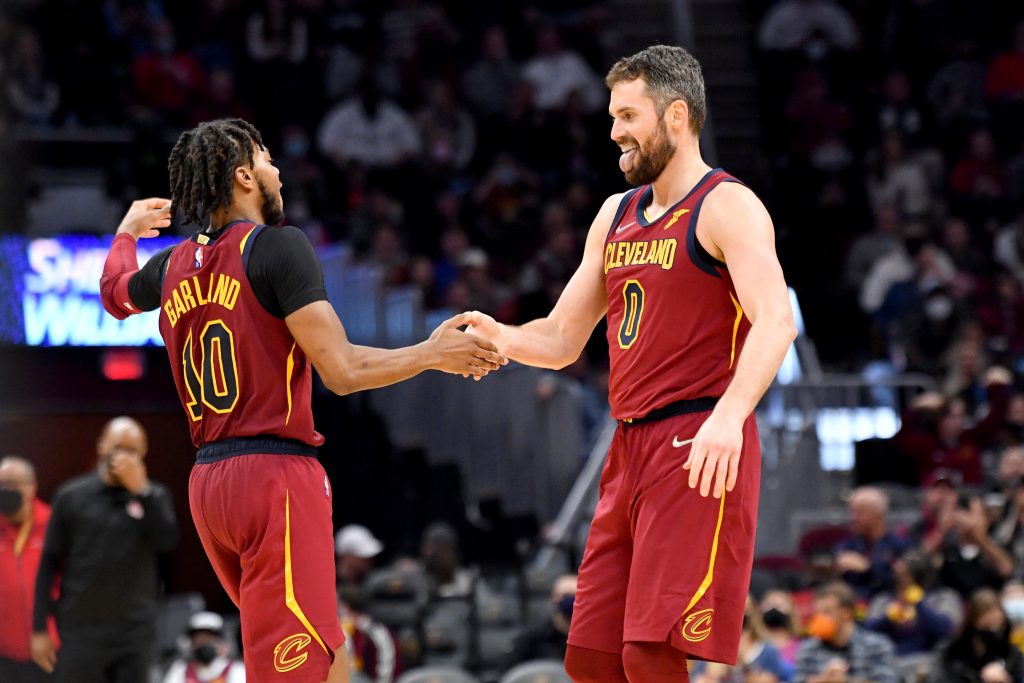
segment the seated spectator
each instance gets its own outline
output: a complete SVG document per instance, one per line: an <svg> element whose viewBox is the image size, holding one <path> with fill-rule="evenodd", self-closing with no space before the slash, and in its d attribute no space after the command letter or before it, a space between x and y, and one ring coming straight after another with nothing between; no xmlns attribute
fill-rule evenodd
<svg viewBox="0 0 1024 683"><path fill-rule="evenodd" d="M470 570L462 567L458 536L454 528L443 522L434 522L424 530L421 543L420 556L426 573L432 580L434 593L437 597L446 598L468 597L474 593L474 573Z"/></svg>
<svg viewBox="0 0 1024 683"><path fill-rule="evenodd" d="M463 87L466 99L478 114L485 117L503 115L510 104L512 94L521 79L520 67L510 58L505 30L499 26L491 26L484 32L480 59L469 66L465 73Z"/></svg>
<svg viewBox="0 0 1024 683"><path fill-rule="evenodd" d="M299 64L305 61L308 53L308 36L309 30L306 20L297 12L291 10L287 0L266 0L262 9L251 14L246 22L246 49L250 60L256 64L264 64L272 62L285 62L293 64Z"/></svg>
<svg viewBox="0 0 1024 683"><path fill-rule="evenodd" d="M720 664L697 662L690 674L695 683L777 683L791 680L794 670L793 665L785 662L774 645L767 640L767 630L761 619L760 611L748 595L740 640L737 665L731 668Z"/></svg>
<svg viewBox="0 0 1024 683"><path fill-rule="evenodd" d="M886 74L882 89L882 99L877 108L875 124L879 134L894 132L901 134L909 143L920 144L925 129L925 118L922 108L914 99L909 76L904 70L895 69Z"/></svg>
<svg viewBox="0 0 1024 683"><path fill-rule="evenodd" d="M1004 354L1012 358L1018 358L1024 355L1024 296L1021 282L1007 270L994 275L990 294L979 302L976 308L976 316L987 337L990 350L997 354Z"/></svg>
<svg viewBox="0 0 1024 683"><path fill-rule="evenodd" d="M869 168L866 182L869 199L877 211L880 206L887 204L895 205L905 217L920 218L930 210L932 201L931 190L925 165L907 149L905 137L901 131L893 130L885 134Z"/></svg>
<svg viewBox="0 0 1024 683"><path fill-rule="evenodd" d="M869 630L884 634L893 641L898 656L929 652L938 644L952 635L960 617L960 600L956 593L938 585L934 569L927 555L918 551L909 551L893 563L894 583L893 590L879 593L871 603L864 626Z"/></svg>
<svg viewBox="0 0 1024 683"><path fill-rule="evenodd" d="M1024 679L1024 656L1010 643L1010 631L1007 617L995 592L988 589L982 589L972 594L968 603L963 626L959 635L943 651L939 670L933 679L934 683L1016 683Z"/></svg>
<svg viewBox="0 0 1024 683"><path fill-rule="evenodd" d="M536 55L525 63L522 76L534 87L536 106L543 110L563 109L570 94L576 90L583 98L584 109L590 113L606 105L607 94L600 79L578 53L563 46L557 30L551 26L542 29L537 37Z"/></svg>
<svg viewBox="0 0 1024 683"><path fill-rule="evenodd" d="M955 590L965 598L981 588L998 588L1013 574L1015 566L1013 558L988 532L988 518L981 500L962 498L955 510L945 512L938 522L935 537L942 536L936 547L927 542L922 549L931 556L932 561L940 565L940 577L943 584Z"/></svg>
<svg viewBox="0 0 1024 683"><path fill-rule="evenodd" d="M564 660L567 647L567 638L577 586L577 575L563 575L556 580L552 588L550 617L542 623L527 627L516 639L515 648L515 656L520 661L535 659L551 659Z"/></svg>
<svg viewBox="0 0 1024 683"><path fill-rule="evenodd" d="M949 184L953 192L967 199L982 200L991 200L1003 198L1006 193L1006 169L996 156L992 133L988 129L978 128L970 137L967 151L963 157L953 165L949 179Z"/></svg>
<svg viewBox="0 0 1024 683"><path fill-rule="evenodd" d="M787 130L787 146L791 151L812 159L815 155L831 146L840 144L853 127L853 118L848 106L829 92L829 84L823 72L818 68L807 67L798 74L793 90L786 103L783 115Z"/></svg>
<svg viewBox="0 0 1024 683"><path fill-rule="evenodd" d="M867 486L856 489L852 494L849 501L851 535L836 546L835 551L836 569L843 579L857 591L860 597L870 597L882 590L889 590L893 585L892 563L906 550L907 542L888 529L886 520L889 504L888 496L879 489Z"/></svg>
<svg viewBox="0 0 1024 683"><path fill-rule="evenodd" d="M985 120L987 116L984 99L984 89L985 67L977 57L976 45L969 39L964 39L954 46L952 58L935 72L928 84L927 96L940 131L947 133L957 132L964 126L975 125Z"/></svg>
<svg viewBox="0 0 1024 683"><path fill-rule="evenodd" d="M206 75L198 60L189 52L179 49L174 28L168 19L155 19L152 24L152 50L141 54L136 59L132 68L136 94L141 104L168 123L183 123L187 121L192 110L202 105L206 92Z"/></svg>
<svg viewBox="0 0 1024 683"><path fill-rule="evenodd" d="M464 170L472 160L476 149L476 132L473 120L469 113L458 101L450 85L442 81L435 84L430 91L429 103L417 113L417 119L423 144L424 161L431 167L441 170Z"/></svg>
<svg viewBox="0 0 1024 683"><path fill-rule="evenodd" d="M925 547L932 551L941 545L946 530L940 524L940 520L946 520L954 513L957 504L958 490L962 487L963 478L959 471L940 468L929 473L922 483L923 493L920 519L912 525L907 534L908 543L913 547Z"/></svg>
<svg viewBox="0 0 1024 683"><path fill-rule="evenodd" d="M211 612L198 612L189 619L187 632L188 648L186 655L173 660L161 683L244 683L246 679L244 664L230 656L228 642L225 637L223 617Z"/></svg>
<svg viewBox="0 0 1024 683"><path fill-rule="evenodd" d="M996 235L993 245L993 259L1013 274L1022 285L1024 285L1024 203L1015 215L1013 220L1001 228Z"/></svg>
<svg viewBox="0 0 1024 683"><path fill-rule="evenodd" d="M774 4L765 15L758 30L758 45L764 51L787 51L804 50L811 56L821 57L833 50L850 51L857 47L859 38L857 26L851 15L840 4L823 0L782 0Z"/></svg>
<svg viewBox="0 0 1024 683"><path fill-rule="evenodd" d="M766 631L764 639L777 649L783 662L791 667L795 667L797 653L800 646L800 641L797 635L799 631L800 619L792 594L788 591L782 590L768 590L762 598L759 605Z"/></svg>
<svg viewBox="0 0 1024 683"><path fill-rule="evenodd" d="M959 471L967 483L982 483L981 452L990 445L1004 426L1012 374L1004 368L995 367L988 370L983 379L989 398L988 413L970 428L963 399L945 400L937 410L927 408L906 413L900 429L895 438L897 447L907 456L917 463L922 481L934 470L944 468Z"/></svg>
<svg viewBox="0 0 1024 683"><path fill-rule="evenodd" d="M362 586L367 578L374 568L374 559L383 551L384 545L364 526L352 524L342 527L335 535L336 569L339 588L346 586Z"/></svg>
<svg viewBox="0 0 1024 683"><path fill-rule="evenodd" d="M346 636L345 646L348 651L352 670L361 674L372 683L392 683L403 671L403 663L396 639L387 626L374 620L368 613L368 598L363 589L353 584L348 584L339 590L339 614L343 630Z"/></svg>
<svg viewBox="0 0 1024 683"><path fill-rule="evenodd" d="M985 82L986 95L993 100L1008 100L1018 102L1024 101L1024 20L1018 22L1014 28L1010 49L996 56L989 66Z"/></svg>
<svg viewBox="0 0 1024 683"><path fill-rule="evenodd" d="M370 168L396 168L418 154L421 148L421 142L418 130L412 117L397 105L381 96L372 78L366 78L363 82L358 95L339 102L326 113L319 127L317 146L320 152L331 160L341 169L351 162L356 162Z"/></svg>
<svg viewBox="0 0 1024 683"><path fill-rule="evenodd" d="M1011 634L1010 639L1012 644L1019 650L1024 650L1024 585L1018 580L1011 580L1005 584L1000 594L1001 604L1009 622Z"/></svg>
<svg viewBox="0 0 1024 683"><path fill-rule="evenodd" d="M873 266L881 258L897 249L901 248L902 216L898 207L891 203L884 203L875 210L874 223L871 231L858 237L847 253L845 271L846 284L855 290L859 289Z"/></svg>
<svg viewBox="0 0 1024 683"><path fill-rule="evenodd" d="M0 76L6 75L6 100L15 118L30 124L45 124L52 123L60 102L60 89L57 83L50 78L45 65L43 49L38 36L30 30L22 30L15 41L15 49L11 58L8 73L3 75L3 58L0 56Z"/></svg>
<svg viewBox="0 0 1024 683"><path fill-rule="evenodd" d="M860 628L855 621L856 596L852 589L842 582L834 582L819 588L815 601L815 614L808 625L809 638L803 642L798 653L793 683L828 683L848 681L868 681L872 683L899 683L901 679L896 669L894 647L890 640L884 636Z"/></svg>

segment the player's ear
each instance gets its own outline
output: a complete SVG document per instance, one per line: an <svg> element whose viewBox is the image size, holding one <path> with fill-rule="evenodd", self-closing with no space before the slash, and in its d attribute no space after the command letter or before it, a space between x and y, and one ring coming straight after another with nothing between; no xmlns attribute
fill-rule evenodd
<svg viewBox="0 0 1024 683"><path fill-rule="evenodd" d="M665 113L666 123L672 130L678 130L689 125L689 115L688 106L684 100L678 99L672 102L667 108Z"/></svg>
<svg viewBox="0 0 1024 683"><path fill-rule="evenodd" d="M236 167L234 174L235 183L236 182L244 187L249 188L255 187L256 183L254 170L243 164Z"/></svg>

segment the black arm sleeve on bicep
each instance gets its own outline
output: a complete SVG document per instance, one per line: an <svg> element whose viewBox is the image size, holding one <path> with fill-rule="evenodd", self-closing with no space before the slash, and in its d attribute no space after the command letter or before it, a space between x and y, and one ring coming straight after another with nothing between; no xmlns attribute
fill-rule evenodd
<svg viewBox="0 0 1024 683"><path fill-rule="evenodd" d="M307 237L298 228L287 226L279 228L267 227L257 237L252 247L247 273L255 295L266 310L276 317L283 318L314 301L327 300L322 268L314 250Z"/></svg>
<svg viewBox="0 0 1024 683"><path fill-rule="evenodd" d="M172 246L164 249L152 256L141 269L130 278L128 285L128 292L133 304L139 309L144 311L153 310L160 306L160 299L164 270L170 254L174 247Z"/></svg>

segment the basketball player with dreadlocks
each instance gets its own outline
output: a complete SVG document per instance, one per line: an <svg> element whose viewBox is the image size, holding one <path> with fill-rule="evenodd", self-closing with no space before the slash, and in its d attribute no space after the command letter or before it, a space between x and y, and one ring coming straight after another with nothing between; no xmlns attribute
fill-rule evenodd
<svg viewBox="0 0 1024 683"><path fill-rule="evenodd" d="M330 483L315 454L324 439L314 428L311 407L311 364L329 389L340 394L393 384L430 369L480 378L506 362L492 344L456 329L469 319L458 315L439 326L428 340L409 348L386 350L352 345L327 298L320 266L306 237L295 227L273 227L284 219L280 177L257 129L241 119L207 122L181 134L169 157L171 198L135 201L119 227L104 268L100 289L105 309L116 318L160 308L160 329L198 453L189 481L190 508L202 543L223 586L240 610L246 671L250 681L346 682L348 670L336 606ZM179 244L157 254L139 270L135 242L171 224L172 204L188 222L207 226Z"/></svg>

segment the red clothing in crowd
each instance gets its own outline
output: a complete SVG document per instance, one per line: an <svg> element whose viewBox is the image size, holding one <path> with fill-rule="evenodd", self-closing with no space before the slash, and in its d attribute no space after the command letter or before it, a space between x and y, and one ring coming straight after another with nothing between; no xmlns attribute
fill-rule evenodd
<svg viewBox="0 0 1024 683"><path fill-rule="evenodd" d="M0 515L0 601L3 617L0 621L0 657L16 661L31 661L30 647L35 583L43 548L47 525L51 514L50 506L36 499L33 506L31 519L24 525L14 525L5 515ZM55 623L52 617L48 623L48 630L56 643L57 635Z"/></svg>
<svg viewBox="0 0 1024 683"><path fill-rule="evenodd" d="M996 57L989 67L986 80L986 94L993 99L1015 98L1024 97L1024 54L1017 52L1011 52Z"/></svg>

